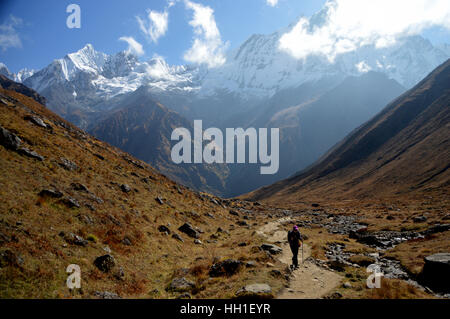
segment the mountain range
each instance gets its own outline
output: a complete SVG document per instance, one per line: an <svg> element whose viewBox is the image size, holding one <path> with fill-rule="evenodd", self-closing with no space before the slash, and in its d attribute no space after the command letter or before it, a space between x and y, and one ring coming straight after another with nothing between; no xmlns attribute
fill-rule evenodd
<svg viewBox="0 0 450 319"><path fill-rule="evenodd" d="M450 162L450 60L447 60L416 86L387 105L379 114L350 134L311 167L297 174L291 178L253 192L248 197L254 200L266 199L287 202L300 202L305 199L340 200L347 198L388 198L394 196L417 194L422 198L449 198Z"/></svg>
<svg viewBox="0 0 450 319"><path fill-rule="evenodd" d="M294 25L269 35L254 35L237 48L227 53L227 61L223 66L211 69L197 65L169 66L161 56L144 62L126 51L110 55L96 51L90 43L77 52L69 54L39 71L24 70L12 75L4 64L0 64L0 73L35 90L45 97L49 108L78 126L160 168L163 173L180 182L200 190L210 191L223 196L235 196L288 177L310 165L350 132L379 112L384 105L417 83L450 56L448 45L435 46L419 35L399 39L395 45L385 48L368 45L351 52L339 55L332 63L324 56L311 56L298 61L277 48L280 37ZM187 167L174 168L168 156L169 143L156 143L145 134L132 134L132 128L147 127L147 134L160 137L160 141L166 141L170 134L169 129L181 124L191 127L195 119L202 119L205 127L214 126L223 129L229 127L276 127L281 129L281 171L273 176L260 176L255 165L242 165L231 167L224 165L196 167L194 181L187 177L192 174ZM148 111L158 104L167 122L164 128L156 123ZM320 23L320 15L310 18L313 23ZM149 103L148 109L142 106Z"/></svg>

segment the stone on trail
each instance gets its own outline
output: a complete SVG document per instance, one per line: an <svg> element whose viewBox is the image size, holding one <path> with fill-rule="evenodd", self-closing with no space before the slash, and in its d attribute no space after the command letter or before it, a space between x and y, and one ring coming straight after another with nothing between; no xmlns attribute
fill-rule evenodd
<svg viewBox="0 0 450 319"><path fill-rule="evenodd" d="M274 297L272 293L272 291L271 287L267 284L252 284L244 287L240 289L236 292L236 297L239 298L253 298L270 299Z"/></svg>

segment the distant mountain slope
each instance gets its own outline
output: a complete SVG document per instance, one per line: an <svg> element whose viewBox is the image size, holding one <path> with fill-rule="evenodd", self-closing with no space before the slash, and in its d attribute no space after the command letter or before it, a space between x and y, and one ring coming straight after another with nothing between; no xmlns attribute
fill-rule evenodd
<svg viewBox="0 0 450 319"><path fill-rule="evenodd" d="M317 163L310 168L289 179L261 189L248 195L249 198L256 200L267 199L271 201L295 201L307 198L316 198L325 199L330 198L365 197L397 195L426 191L436 191L448 198L450 191L450 61L448 60L412 89L388 105L380 114L348 136Z"/></svg>
<svg viewBox="0 0 450 319"><path fill-rule="evenodd" d="M349 77L332 89L325 93L311 98L306 102L286 108L276 108L283 102L283 95L279 94L268 105L250 126L259 127L280 128L280 169L278 174L270 176L260 176L258 167L245 166L234 170L230 184L230 190L234 196L248 192L262 186L271 184L288 177L314 163L321 156L353 130L374 116L390 101L404 92L404 88L394 80L389 79L383 74L370 72L359 77ZM314 89L307 85L306 90ZM303 89L299 88L298 96ZM292 92L287 92L292 96Z"/></svg>
<svg viewBox="0 0 450 319"><path fill-rule="evenodd" d="M15 91L24 95L32 98L39 103L45 105L46 103L46 99L42 96L32 89L31 89L20 83L15 82L11 80L7 77L3 75L0 74L0 88Z"/></svg>
<svg viewBox="0 0 450 319"><path fill-rule="evenodd" d="M177 128L188 128L193 135L193 124L175 112L170 110L153 100L145 87L142 87L122 101L121 108L113 113L91 129L91 133L97 137L121 149L150 164L167 176L185 185L193 188L218 194L225 194L226 180L229 173L226 165L189 164L177 165L171 160L171 149L176 142L170 140L173 131Z"/></svg>

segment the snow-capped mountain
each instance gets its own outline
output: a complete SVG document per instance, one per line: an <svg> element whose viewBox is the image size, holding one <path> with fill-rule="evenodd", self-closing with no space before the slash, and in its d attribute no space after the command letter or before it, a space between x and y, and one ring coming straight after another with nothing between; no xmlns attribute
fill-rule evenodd
<svg viewBox="0 0 450 319"><path fill-rule="evenodd" d="M25 84L41 92L56 84L72 88L75 100L83 89L88 87L92 88L98 97L108 99L118 95L134 91L142 85L149 85L163 90L173 86L181 87L190 82L190 74L186 74L186 67L180 66L170 67L162 58L155 58L147 62L140 62L137 57L127 52L121 52L115 55L109 55L96 51L91 44L87 44L84 48L61 59L56 60L51 64L28 79Z"/></svg>
<svg viewBox="0 0 450 319"><path fill-rule="evenodd" d="M220 113L220 117L229 117L242 107L256 104L273 96L282 90L294 89L306 83L315 83L325 79L334 79L328 82L336 85L349 76L358 76L371 71L383 73L409 89L450 56L449 45L434 46L427 40L420 36L406 37L397 41L395 45L379 49L374 45L368 45L351 52L339 55L331 62L327 57L319 55L311 55L304 59L296 59L278 48L281 37L292 29L293 25L269 35L253 35L239 47L229 52L227 56L227 62L221 67L209 69L204 66L169 66L162 57L156 57L148 61L141 61L135 56L127 52L120 52L114 55L109 55L96 51L90 43L80 50L55 61L45 68L37 72L23 70L16 75L9 72L5 65L0 65L0 71L7 76L32 88L47 97L49 107L63 115L72 110L79 109L90 112L103 112L112 98L136 91L141 86L147 86L156 97L165 98L164 103L180 112L176 104L183 104L183 108L191 108L184 115L191 113L195 110L194 114L210 113L209 117L217 116L217 109L225 107L229 114ZM311 26L323 24L323 17L319 13L310 18ZM176 101L171 106L167 99ZM60 111L63 103L66 109Z"/></svg>
<svg viewBox="0 0 450 319"><path fill-rule="evenodd" d="M21 70L16 74L10 72L6 65L4 63L0 63L0 74L3 75L16 82L22 83L24 81L28 78L32 76L36 71L27 69L27 68Z"/></svg>
<svg viewBox="0 0 450 319"><path fill-rule="evenodd" d="M278 43L284 32L277 32L271 35L254 35L241 46L229 54L226 64L220 68L208 73L202 86L204 92L209 93L218 88L226 88L230 90L257 96L270 96L282 89L299 86L304 83L311 81L316 81L325 77L340 76L338 77L356 76L371 71L381 72L408 88L413 86L426 76L429 72L446 60L450 55L448 47L441 46L441 48L434 47L429 41L420 36L407 37L398 41L395 45L385 48L377 48L373 45L368 45L349 53L338 55L335 61L331 62L324 56L317 55L298 60L283 52L278 49Z"/></svg>

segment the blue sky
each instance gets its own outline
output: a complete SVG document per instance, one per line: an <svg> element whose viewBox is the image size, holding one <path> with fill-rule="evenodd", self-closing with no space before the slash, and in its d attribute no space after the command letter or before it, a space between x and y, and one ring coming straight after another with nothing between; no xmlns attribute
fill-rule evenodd
<svg viewBox="0 0 450 319"><path fill-rule="evenodd" d="M49 64L53 60L78 50L88 43L92 43L96 50L111 54L128 49L141 54L140 59L150 59L154 54L164 57L169 64L206 63L212 67L223 63L223 54L227 49L237 47L253 34L268 34L297 22L300 16L309 17L324 6L326 0L127 0L69 0L0 0L0 61L6 64L11 71L15 72L25 67L39 69ZM386 44L400 34L414 32L423 34L435 43L449 42L450 34L450 7L448 0L435 0L433 7L423 7L427 0L329 0L340 4L335 15L330 15L331 24L315 34L310 35L303 32L307 28L299 23L298 28L284 37L283 49L300 59L310 53L328 51L331 60L338 50L348 50L365 42L369 38L377 43ZM65 9L73 2L81 7L81 29L69 29L66 25L68 14ZM167 29L163 25L157 28L149 16L151 10L161 18L166 11ZM359 26L368 21L364 32L355 33L355 39L347 39L346 34L354 34L353 26ZM133 41L130 47L127 42Z"/></svg>
<svg viewBox="0 0 450 319"><path fill-rule="evenodd" d="M16 72L24 67L39 69L45 66L55 59L80 49L87 43L92 43L96 50L111 54L127 49L127 43L117 40L123 36L132 37L144 46L145 54L141 59L151 58L155 54L164 56L169 64L184 64L183 54L191 46L193 38L193 29L189 24L192 14L183 3L178 3L169 9L169 23L167 33L159 39L157 44L150 41L140 30L136 17L146 18L148 9L162 12L168 5L167 0L131 0L125 1L89 0L42 0L38 1L20 0L3 0L0 4L0 24L11 24L11 16L22 20L14 27L20 37L21 47L11 47L5 50L0 50L0 61L6 64L11 71ZM196 0L196 2L212 8L223 42L228 42L231 48L239 45L254 33L271 33L294 22L299 15L310 15L319 10L325 1L317 0L280 0L276 7L272 7L263 0ZM81 6L81 29L68 29L66 25L67 14L66 8L71 2Z"/></svg>

